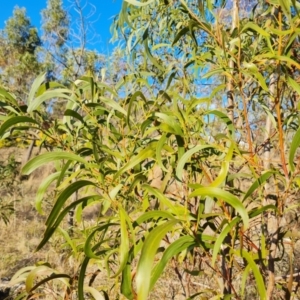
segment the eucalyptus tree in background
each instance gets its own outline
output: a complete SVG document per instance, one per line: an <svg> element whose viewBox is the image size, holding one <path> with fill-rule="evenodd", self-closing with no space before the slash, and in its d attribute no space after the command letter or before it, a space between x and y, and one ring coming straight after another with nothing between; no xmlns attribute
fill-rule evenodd
<svg viewBox="0 0 300 300"><path fill-rule="evenodd" d="M19 101L23 101L26 102L26 94L33 80L42 70L38 57L41 44L41 40L38 34L37 28L32 25L29 18L26 14L26 9L24 8L15 7L13 13L12 17L5 22L5 27L1 30L0 35L0 83L4 86L11 92L15 93L18 97Z"/></svg>
<svg viewBox="0 0 300 300"><path fill-rule="evenodd" d="M48 0L46 8L41 11L42 20L41 27L41 38L38 34L38 29L31 25L30 20L26 14L26 9L16 7L13 12L13 16L6 21L5 27L1 30L0 39L0 72L2 85L6 87L12 92L22 95L32 83L35 77L42 72L48 72L48 80L55 79L66 85L84 74L89 74L93 76L101 78L101 69L105 69L104 71L106 79L109 80L110 73L119 74L116 72L111 72L108 66L111 62L115 64L113 68L118 67L115 63L115 58L108 59L98 48L101 48L100 38L100 34L96 33L93 27L93 23L97 21L97 10L92 4L78 0L67 1L68 7L65 7L63 1L59 0Z"/></svg>
<svg viewBox="0 0 300 300"><path fill-rule="evenodd" d="M78 0L73 0L68 2L69 7L65 8L61 0L48 0L46 8L41 12L42 16L42 24L43 34L42 36L45 54L44 62L49 70L53 73L54 77L67 84L86 73L98 76L101 69L105 64L105 55L101 54L99 50L93 50L90 48L95 48L100 45L100 35L95 33L92 24L97 21L96 15L96 9L91 3Z"/></svg>
<svg viewBox="0 0 300 300"><path fill-rule="evenodd" d="M59 75L62 71L62 69L67 67L66 60L67 49L67 45L70 27L70 17L67 11L63 7L63 2L60 0L48 0L46 8L41 11L42 21L42 27L43 33L42 37L43 43L43 48L45 52L44 62L48 71L55 73L55 77L59 77Z"/></svg>

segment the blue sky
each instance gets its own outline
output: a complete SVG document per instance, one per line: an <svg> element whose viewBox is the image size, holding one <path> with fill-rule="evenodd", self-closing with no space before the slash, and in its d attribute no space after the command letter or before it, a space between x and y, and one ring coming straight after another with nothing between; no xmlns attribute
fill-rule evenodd
<svg viewBox="0 0 300 300"><path fill-rule="evenodd" d="M94 16L93 15L93 20L98 20L93 24L94 30L98 33L100 38L99 43L95 44L92 48L97 48L102 52L113 46L107 44L111 37L109 29L112 21L110 18L119 12L122 4L123 0L89 0L86 2L89 2L95 6L97 10ZM0 29L4 28L5 22L8 18L12 16L12 13L15 6L24 7L26 8L27 14L30 18L33 25L40 29L41 25L40 11L47 7L47 0L6 0L4 5L2 2L0 13ZM63 0L65 9L66 8L70 7L70 1L66 0ZM87 1L82 0L82 5ZM86 8L86 12L88 12L89 8Z"/></svg>

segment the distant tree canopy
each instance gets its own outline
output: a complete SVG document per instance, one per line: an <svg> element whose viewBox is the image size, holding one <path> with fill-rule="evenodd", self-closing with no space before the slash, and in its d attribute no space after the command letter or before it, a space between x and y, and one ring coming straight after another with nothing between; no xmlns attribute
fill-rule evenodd
<svg viewBox="0 0 300 300"><path fill-rule="evenodd" d="M89 49L91 45L97 44L98 35L94 34L92 40L90 36L90 20L95 12L93 7L82 5L80 0L70 1L71 8L69 10L65 9L61 0L48 0L46 8L41 11L42 21L42 25L40 29L41 35L39 35L38 29L32 25L29 18L26 14L26 8L15 7L11 17L5 22L5 26L0 32L0 84L7 88L18 96L20 100L26 102L26 94L35 77L42 72L47 72L50 78L55 79L67 85L74 80L87 73L94 76L101 76L101 68L108 70L108 65L112 59L107 59L105 55L96 50ZM71 22L70 14L70 10L74 9L73 22ZM106 77L109 77L110 72L106 72Z"/></svg>
<svg viewBox="0 0 300 300"><path fill-rule="evenodd" d="M30 86L33 80L42 70L38 57L39 48L42 44L38 32L37 28L31 25L30 20L26 15L26 11L25 8L20 8L16 7L13 12L13 16L6 21L4 29L0 31L0 82L12 92L16 93L20 99L25 99L25 92Z"/></svg>

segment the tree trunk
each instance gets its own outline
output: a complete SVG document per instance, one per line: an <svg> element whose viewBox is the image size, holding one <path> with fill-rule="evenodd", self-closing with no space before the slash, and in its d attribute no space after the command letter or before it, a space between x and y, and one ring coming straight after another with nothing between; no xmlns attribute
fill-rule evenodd
<svg viewBox="0 0 300 300"><path fill-rule="evenodd" d="M227 295L231 295L232 291L232 263L229 258L230 247L225 245L231 245L231 241L232 237L229 233L224 240L224 245L223 249L221 253L222 258L221 267L223 278L224 285L223 292L224 298ZM229 64L230 72L232 76L227 78L227 84L226 88L227 90L227 108L228 116L234 125L234 110L235 106L234 95L234 81L232 77L234 76L235 63L233 59L230 59ZM238 0L233 0L232 17L232 26L231 31L235 30L239 25L239 14L238 16L239 11ZM231 182L227 183L230 187L233 187L233 181L229 181ZM228 205L226 205L226 209L231 210L231 207ZM232 52L235 46L233 45L229 51Z"/></svg>
<svg viewBox="0 0 300 300"><path fill-rule="evenodd" d="M270 245L267 269L268 267L268 276L267 295L267 299L271 300L275 284L275 262L277 249L278 237L278 221L276 215L270 212L266 212L262 221L263 228L262 232L269 241ZM266 123L265 140L263 158L263 168L265 172L271 169L271 157L272 147L270 139L271 135L272 126L271 117L267 115ZM277 77L275 73L273 73L270 78L270 84L269 86L270 96L268 100L268 107L270 111L272 110L273 100L275 98ZM264 190L264 195L263 206L270 204L274 200L271 194L274 188L270 180L265 183Z"/></svg>

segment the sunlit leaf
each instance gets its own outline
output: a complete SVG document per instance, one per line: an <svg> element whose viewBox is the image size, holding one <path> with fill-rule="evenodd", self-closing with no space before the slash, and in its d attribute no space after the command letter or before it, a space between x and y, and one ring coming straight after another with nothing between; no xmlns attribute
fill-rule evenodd
<svg viewBox="0 0 300 300"><path fill-rule="evenodd" d="M120 262L119 269L114 276L115 277L119 275L124 269L126 266L129 254L129 240L126 222L125 216L126 212L122 209L120 209L120 226L121 236L121 240L119 248L119 252Z"/></svg>
<svg viewBox="0 0 300 300"><path fill-rule="evenodd" d="M183 179L184 167L185 165L191 158L194 154L202 150L207 148L211 148L211 146L205 145L199 145L187 151L181 158L178 163L176 170L176 175L179 180L181 180Z"/></svg>
<svg viewBox="0 0 300 300"><path fill-rule="evenodd" d="M50 162L52 162L58 160L64 160L62 159L73 161L80 162L84 164L88 163L85 159L75 154L67 152L58 151L54 151L54 152L45 153L38 156L34 158L27 163L26 163L22 169L22 173L25 175L29 175L31 173L36 169Z"/></svg>
<svg viewBox="0 0 300 300"><path fill-rule="evenodd" d="M95 300L106 300L106 299L99 291L94 288L90 286L84 286L84 291L85 291L91 294Z"/></svg>
<svg viewBox="0 0 300 300"><path fill-rule="evenodd" d="M256 189L257 191L257 188L262 186L264 182L266 182L270 177L276 173L275 171L267 171L267 172L263 174L258 178L256 180L250 187L246 193L243 199L244 202Z"/></svg>
<svg viewBox="0 0 300 300"><path fill-rule="evenodd" d="M138 263L136 275L137 297L138 300L147 300L148 294L150 290L151 273L155 255L162 239L166 234L169 231L179 222L176 220L171 220L153 229L147 237L144 243L141 255Z"/></svg>
<svg viewBox="0 0 300 300"><path fill-rule="evenodd" d="M300 144L300 127L296 132L294 136L290 145L289 158L289 164L290 170L294 172L295 171L294 158L298 148Z"/></svg>
<svg viewBox="0 0 300 300"><path fill-rule="evenodd" d="M235 218L223 228L219 236L218 236L214 245L212 257L211 261L213 265L214 265L218 254L221 248L223 242L235 225L239 224L237 223L242 219L239 217L237 217Z"/></svg>
<svg viewBox="0 0 300 300"><path fill-rule="evenodd" d="M243 221L245 231L249 226L249 217L247 211L240 200L237 197L230 193L219 188L205 187L197 189L188 196L190 197L200 196L204 196L215 197L216 198L224 201L233 207L240 215Z"/></svg>
<svg viewBox="0 0 300 300"><path fill-rule="evenodd" d="M72 94L72 91L67 89L63 89L59 88L60 89L48 90L44 92L44 93L32 100L28 107L27 112L32 112L40 107L40 105L44 103L45 101L53 99L58 98L66 99L72 101L76 101L69 95Z"/></svg>
<svg viewBox="0 0 300 300"><path fill-rule="evenodd" d="M135 156L123 167L114 175L114 179L118 178L121 174L132 168L138 164L139 163L145 160L145 159L153 157L155 151L152 146L150 146L140 151L138 155Z"/></svg>
<svg viewBox="0 0 300 300"><path fill-rule="evenodd" d="M267 299L266 289L265 286L263 278L258 266L256 264L250 253L245 250L241 249L241 251L234 251L235 255L240 256L246 259L246 260L250 266L252 272L253 272L256 282L257 286L257 290L260 296L260 299L264 300ZM247 269L243 271L246 272L244 271L248 272L249 270Z"/></svg>
<svg viewBox="0 0 300 300"><path fill-rule="evenodd" d="M89 258L93 258L98 259L100 258L99 254L95 253L95 246L92 247L91 243L94 238L95 234L102 231L104 232L111 226L117 226L120 224L114 223L109 223L107 224L106 224L99 226L94 230L91 233L87 238L85 242L84 249L84 251L87 257ZM104 242L105 241L104 237L100 242L100 244ZM96 245L99 246L99 244Z"/></svg>
<svg viewBox="0 0 300 300"><path fill-rule="evenodd" d="M221 121L225 123L229 131L229 132L233 139L234 141L235 131L234 125L228 116L224 113L218 110L212 110L210 111L205 112L205 115L213 115L218 117L222 120Z"/></svg>
<svg viewBox="0 0 300 300"><path fill-rule="evenodd" d="M171 258L175 256L182 251L193 247L196 243L193 237L189 236L182 236L177 240L170 245L164 252L162 257L159 261L158 263L153 270L151 278L150 289L151 290L152 290L156 282L159 278L163 272L167 264Z"/></svg>
<svg viewBox="0 0 300 300"><path fill-rule="evenodd" d="M56 172L52 174L51 174L45 179L43 181L40 185L37 192L35 202L35 206L38 212L41 214L43 213L42 208L42 200L48 188L51 183L59 178L60 174L60 172Z"/></svg>
<svg viewBox="0 0 300 300"><path fill-rule="evenodd" d="M142 2L135 0L124 0L130 4L137 6L146 6L156 1L157 0L150 0L146 2Z"/></svg>
<svg viewBox="0 0 300 300"><path fill-rule="evenodd" d="M30 117L24 116L14 116L16 117L11 117L8 119L1 125L0 130L0 137L2 137L5 132L9 129L13 127L15 125L22 123L30 123L37 124L38 126L38 122Z"/></svg>
<svg viewBox="0 0 300 300"><path fill-rule="evenodd" d="M42 73L44 74L41 74L37 77L36 78L32 84L28 97L27 102L29 106L33 100L35 95L37 92L37 91L41 85L46 79L46 73Z"/></svg>
<svg viewBox="0 0 300 300"><path fill-rule="evenodd" d="M244 26L241 31L242 32L246 31L250 29L254 31L255 31L263 36L264 36L268 37L269 35L270 34L256 24L251 22L247 22Z"/></svg>

